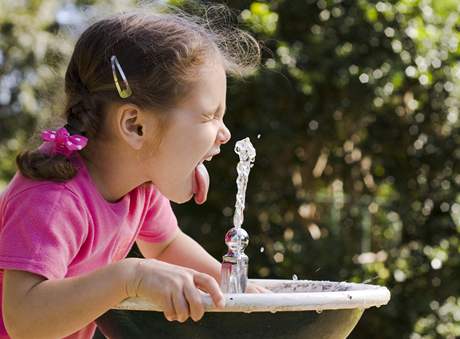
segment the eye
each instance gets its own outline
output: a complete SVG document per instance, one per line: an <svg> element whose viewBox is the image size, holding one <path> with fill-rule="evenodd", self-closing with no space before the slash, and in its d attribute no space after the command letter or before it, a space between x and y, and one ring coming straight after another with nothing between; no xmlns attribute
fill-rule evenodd
<svg viewBox="0 0 460 339"><path fill-rule="evenodd" d="M203 122L207 122L211 121L213 117L212 115L204 114L202 116L202 120Z"/></svg>
<svg viewBox="0 0 460 339"><path fill-rule="evenodd" d="M206 113L204 114L203 115L204 119L207 121L215 119L218 116L214 113Z"/></svg>
<svg viewBox="0 0 460 339"><path fill-rule="evenodd" d="M203 118L207 121L216 120L223 120L224 115L225 113L225 109L222 113L219 105L215 111L207 112L209 113L204 113L202 114Z"/></svg>

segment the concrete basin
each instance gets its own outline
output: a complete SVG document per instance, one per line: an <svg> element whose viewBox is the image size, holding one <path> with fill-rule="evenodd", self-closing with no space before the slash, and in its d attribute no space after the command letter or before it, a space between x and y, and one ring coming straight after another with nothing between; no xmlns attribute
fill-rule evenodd
<svg viewBox="0 0 460 339"><path fill-rule="evenodd" d="M334 339L347 338L367 308L384 306L390 299L390 293L387 288L375 285L341 282L298 280L249 279L254 282L274 292L262 294L226 294L226 307L216 311L208 294L202 294L206 312L200 321L195 323L190 319L183 323L166 321L160 307L148 301L138 298L125 299L117 308L106 313L97 320L100 331L110 338L117 339L154 338L195 338L199 339L232 338L267 338L286 339L295 338ZM103 338L99 332L94 338Z"/></svg>

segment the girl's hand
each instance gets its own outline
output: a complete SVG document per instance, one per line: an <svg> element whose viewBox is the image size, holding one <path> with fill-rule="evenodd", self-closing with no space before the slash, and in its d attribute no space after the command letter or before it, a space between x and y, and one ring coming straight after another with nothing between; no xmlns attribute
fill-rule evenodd
<svg viewBox="0 0 460 339"><path fill-rule="evenodd" d="M248 282L245 293L274 293L270 290L268 290L268 289L254 283L250 282Z"/></svg>
<svg viewBox="0 0 460 339"><path fill-rule="evenodd" d="M167 263L153 259L139 259L134 263L136 265L132 279L128 282L126 288L128 297L143 297L151 300L162 307L164 311L165 318L170 321L176 320L180 322L184 322L190 317L195 321L200 320L204 313L204 308L199 289L209 293L216 307L221 308L225 305L224 297L215 279L209 275L187 268Z"/></svg>

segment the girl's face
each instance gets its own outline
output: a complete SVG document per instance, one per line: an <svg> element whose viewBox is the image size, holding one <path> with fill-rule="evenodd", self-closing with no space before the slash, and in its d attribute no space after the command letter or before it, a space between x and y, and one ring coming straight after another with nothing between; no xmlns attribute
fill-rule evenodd
<svg viewBox="0 0 460 339"><path fill-rule="evenodd" d="M223 121L226 105L226 76L225 71L221 64L214 62L204 66L199 73L199 78L191 91L169 114L168 120L159 145L148 159L146 165L147 176L167 198L177 203L182 203L191 199L196 185L195 176L195 169L199 164L220 152L220 146L228 142L230 138L230 133Z"/></svg>

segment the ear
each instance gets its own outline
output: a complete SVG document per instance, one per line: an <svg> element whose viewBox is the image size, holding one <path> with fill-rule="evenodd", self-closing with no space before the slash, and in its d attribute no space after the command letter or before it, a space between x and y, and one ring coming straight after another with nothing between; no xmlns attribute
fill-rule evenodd
<svg viewBox="0 0 460 339"><path fill-rule="evenodd" d="M132 148L136 150L140 150L146 141L145 132L145 113L137 106L129 104L119 106L117 117L118 115L118 127L120 135L125 142L129 144Z"/></svg>

